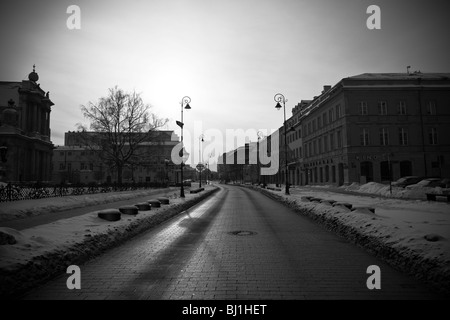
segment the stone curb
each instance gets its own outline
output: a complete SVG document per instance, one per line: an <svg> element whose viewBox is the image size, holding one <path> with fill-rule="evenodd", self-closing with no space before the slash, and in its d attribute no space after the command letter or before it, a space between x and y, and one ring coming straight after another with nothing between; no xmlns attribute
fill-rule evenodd
<svg viewBox="0 0 450 320"><path fill-rule="evenodd" d="M386 262L398 270L413 276L423 282L432 286L438 292L445 294L450 294L450 268L442 267L443 262L438 260L438 258L432 259L427 258L407 248L402 248L407 251L406 255L400 248L395 248L375 237L366 235L362 233L357 229L343 223L336 218L331 218L321 214L315 214L320 211L316 209L299 208L300 204L294 201L290 201L283 198L284 197L263 189L251 187L272 199L281 203L287 207L317 222L322 225L327 229L336 233L351 242L363 248L372 254Z"/></svg>
<svg viewBox="0 0 450 320"><path fill-rule="evenodd" d="M158 213L147 218L131 222L129 225L123 226L105 233L95 235L62 250L55 250L47 254L36 257L31 261L15 270L0 270L0 298L5 299L20 299L20 296L29 290L53 278L66 272L67 267L72 264L79 265L99 255L108 249L119 245L133 237L177 215L195 205L213 194L220 189L216 187L207 191L196 198L187 200L183 203L173 205L172 207L162 208Z"/></svg>

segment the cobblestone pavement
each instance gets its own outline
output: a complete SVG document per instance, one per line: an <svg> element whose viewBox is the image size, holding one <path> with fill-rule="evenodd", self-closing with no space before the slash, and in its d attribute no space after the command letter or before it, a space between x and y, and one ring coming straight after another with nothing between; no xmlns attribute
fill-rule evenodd
<svg viewBox="0 0 450 320"><path fill-rule="evenodd" d="M206 300L261 299L428 299L440 298L415 279L400 273L358 247L349 243L315 223L257 192L240 187L223 185L211 198L174 218L81 266L81 289L68 290L66 284L68 274L55 279L43 286L33 290L22 298L27 299L200 299ZM381 290L368 290L366 283L369 276L366 272L369 265L378 265L381 270Z"/></svg>

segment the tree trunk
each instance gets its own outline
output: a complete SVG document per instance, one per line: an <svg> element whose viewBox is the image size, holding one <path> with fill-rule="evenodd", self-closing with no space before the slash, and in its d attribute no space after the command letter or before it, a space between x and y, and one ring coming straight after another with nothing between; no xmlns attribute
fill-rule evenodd
<svg viewBox="0 0 450 320"><path fill-rule="evenodd" d="M117 181L120 186L122 183L122 176L123 166L121 164L117 164Z"/></svg>

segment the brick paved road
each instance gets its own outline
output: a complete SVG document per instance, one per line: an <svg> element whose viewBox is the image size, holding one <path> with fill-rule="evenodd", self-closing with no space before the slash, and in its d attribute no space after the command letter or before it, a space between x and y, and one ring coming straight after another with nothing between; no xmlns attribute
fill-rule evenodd
<svg viewBox="0 0 450 320"><path fill-rule="evenodd" d="M212 198L173 219L81 266L81 290L67 290L66 285L66 274L27 294L24 299L225 299L416 299L438 298L415 280L396 271L359 248L347 242L312 222L257 192L243 188L224 185ZM369 265L378 265L381 269L381 290L369 290L366 286L367 275L366 270ZM233 236L232 231L250 231L256 233L252 235L245 233Z"/></svg>

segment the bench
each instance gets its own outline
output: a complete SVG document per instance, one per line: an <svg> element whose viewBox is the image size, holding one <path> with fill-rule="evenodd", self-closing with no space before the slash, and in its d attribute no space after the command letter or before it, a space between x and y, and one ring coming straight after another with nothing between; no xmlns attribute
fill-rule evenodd
<svg viewBox="0 0 450 320"><path fill-rule="evenodd" d="M438 194L426 193L427 200L430 201L437 201L437 197L445 197L447 198L447 202L450 202L450 194Z"/></svg>

